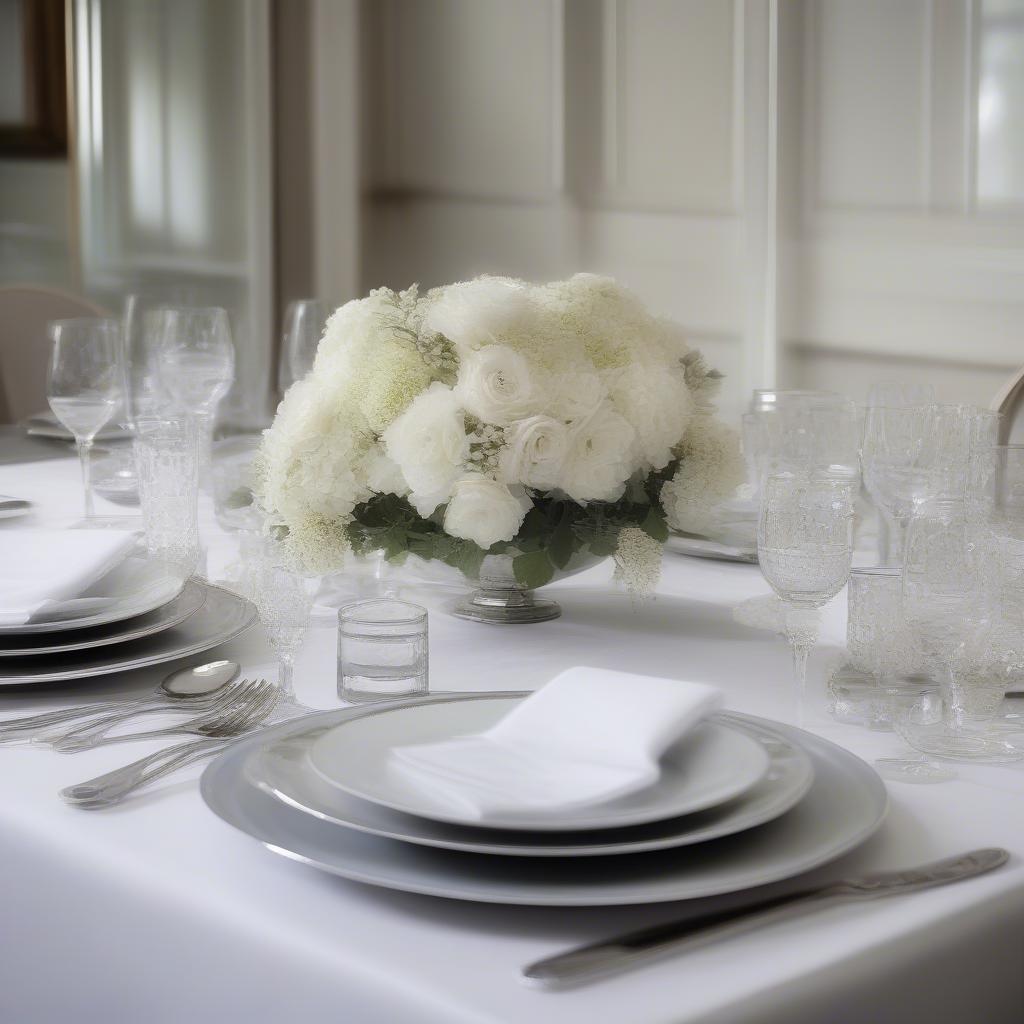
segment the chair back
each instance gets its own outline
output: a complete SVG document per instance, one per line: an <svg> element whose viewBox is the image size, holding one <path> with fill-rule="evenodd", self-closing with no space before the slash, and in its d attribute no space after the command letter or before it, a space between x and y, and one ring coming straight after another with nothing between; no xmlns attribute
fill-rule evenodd
<svg viewBox="0 0 1024 1024"><path fill-rule="evenodd" d="M47 410L46 383L50 344L47 328L51 321L70 318L107 316L107 312L89 300L57 288L31 285L0 286L0 423L16 423L34 414Z"/></svg>

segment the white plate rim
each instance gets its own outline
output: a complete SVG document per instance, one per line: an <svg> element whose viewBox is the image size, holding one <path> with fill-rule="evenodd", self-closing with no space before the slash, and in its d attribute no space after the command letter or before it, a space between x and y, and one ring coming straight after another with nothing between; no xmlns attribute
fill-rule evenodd
<svg viewBox="0 0 1024 1024"><path fill-rule="evenodd" d="M60 644L52 644L45 647L9 649L1 645L6 637L0 637L0 660L12 657L31 657L84 651L147 637L181 624L199 612L206 603L206 591L196 579L188 579L176 597L140 616L105 624L118 627L124 631L113 632L105 636L76 639ZM142 625L130 626L134 619L163 612L176 602L181 602L181 607L171 612L168 618Z"/></svg>
<svg viewBox="0 0 1024 1024"><path fill-rule="evenodd" d="M626 896L591 893L587 897L529 894L478 894L441 885L389 878L386 873L358 870L343 858L332 863L287 847L288 837L261 835L239 816L237 793L221 792L221 778L232 751L219 755L204 771L200 781L200 795L211 811L231 828L254 839L272 853L312 868L370 886L394 891L494 905L553 906L612 906L652 904L704 898L755 888L798 876L834 861L864 843L882 826L889 808L888 792L880 777L860 758L829 740L785 724L743 715L747 718L779 728L797 742L809 743L812 759L818 753L823 761L836 760L847 762L841 777L849 779L859 776L864 788L872 791L874 806L871 816L840 840L819 847L782 867L757 875L740 872L731 881L703 887L692 885L672 891L637 893ZM280 804L268 795L254 791L249 796L272 804L285 814L307 818L299 812ZM662 853L636 854L638 858L666 856ZM450 853L455 857L475 858L474 854ZM366 713L363 708L346 709L353 714ZM390 840L364 837L375 842L386 843ZM735 836L721 840L727 844L736 840ZM330 828L327 824L313 821L314 825ZM821 774L816 772L816 785Z"/></svg>
<svg viewBox="0 0 1024 1024"><path fill-rule="evenodd" d="M454 812L432 809L429 813L400 802L369 795L328 774L317 762L317 747L344 726L382 714L415 710L419 705L401 704L370 709L367 715L341 723L311 746L308 755L308 762L324 782L353 796L399 812L449 824L472 827L519 831L582 831L626 827L702 811L723 804L747 791L763 779L769 770L770 760L761 746L741 731L720 720L708 719L701 727L712 726L738 737L755 750L761 766L756 775L752 772L733 781L720 783L719 787L694 796L688 801L671 805L666 813L665 804L649 805L646 813L625 807L609 816L606 804L603 816L597 818L597 808L580 810L570 826L554 822L549 815L530 820L524 816L506 820L470 821ZM642 795L642 790L623 799L633 799ZM500 697L495 700L511 700L516 698ZM656 790L658 784L646 788Z"/></svg>
<svg viewBox="0 0 1024 1024"><path fill-rule="evenodd" d="M0 662L0 686L18 686L70 681L91 678L153 666L205 652L235 638L250 628L257 620L258 616L255 606L244 597L215 584L197 580L208 592L215 591L240 604L245 612L238 625L229 630L210 635L175 650L165 650L133 659L129 658L48 673L33 673L22 676L3 676L3 662Z"/></svg>
<svg viewBox="0 0 1024 1024"><path fill-rule="evenodd" d="M619 855L679 848L736 834L769 822L784 814L802 799L813 784L814 772L810 757L800 746L789 740L777 729L740 719L733 721L738 727L786 746L794 777L788 788L771 794L761 809L753 812L731 806L749 799L759 787L774 786L771 771L748 791L718 807L713 807L697 814L726 816L694 828L691 814L665 821L691 822L691 828L656 838L561 846L538 842L534 845L505 845L485 841L487 830L431 822L439 828L484 833L479 840L435 837L412 834L409 825L402 827L400 819L392 829L376 827L339 816L318 808L267 780L265 769L261 778L250 769L261 770L272 744L269 736L254 750L240 751L238 756L243 760L238 770L248 776L250 783L290 807L334 825L401 842L484 855L538 857L579 857ZM292 728L278 737L277 743L301 738L302 728L292 723ZM380 813L418 821L415 816L401 814L378 806ZM364 804L359 798L341 794L343 799ZM573 834L585 838L592 833L583 829ZM769 753L773 767L779 762Z"/></svg>

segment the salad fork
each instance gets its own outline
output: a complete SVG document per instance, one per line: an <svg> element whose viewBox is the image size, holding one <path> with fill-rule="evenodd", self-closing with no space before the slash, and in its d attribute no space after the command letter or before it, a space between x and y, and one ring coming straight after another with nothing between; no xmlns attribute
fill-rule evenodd
<svg viewBox="0 0 1024 1024"><path fill-rule="evenodd" d="M276 685L261 679L250 690L246 700L196 729L203 738L186 742L154 753L113 771L61 790L60 795L66 802L84 809L98 809L114 805L144 786L224 748L231 739L252 729L266 720L277 707L280 692Z"/></svg>

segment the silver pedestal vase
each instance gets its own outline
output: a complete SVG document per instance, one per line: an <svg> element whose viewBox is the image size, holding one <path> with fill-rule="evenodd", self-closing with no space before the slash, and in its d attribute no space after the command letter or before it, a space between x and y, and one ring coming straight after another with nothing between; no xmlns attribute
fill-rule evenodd
<svg viewBox="0 0 1024 1024"><path fill-rule="evenodd" d="M523 624L547 621L559 617L563 611L557 602L549 598L537 596L536 591L525 587L516 581L512 564L514 555L509 554L485 556L476 579L471 581L479 585L474 592L455 606L452 612L455 616L473 621L497 624ZM599 563L605 557L582 552L573 557L564 569L556 570L552 580L565 578L585 570Z"/></svg>

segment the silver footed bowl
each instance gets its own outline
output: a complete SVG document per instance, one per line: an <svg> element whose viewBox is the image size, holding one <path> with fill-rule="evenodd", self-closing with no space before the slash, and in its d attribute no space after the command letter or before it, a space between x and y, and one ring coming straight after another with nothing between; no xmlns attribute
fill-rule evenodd
<svg viewBox="0 0 1024 1024"><path fill-rule="evenodd" d="M538 596L537 591L517 583L512 566L514 554L485 555L477 576L470 578L451 567L435 561L428 562L410 555L404 565L404 570L425 581L450 584L461 581L476 587L471 594L457 603L451 611L455 616L473 621L505 625L544 622L558 617L563 613L560 605L552 599ZM551 582L575 575L598 564L607 557L586 552L574 554L564 569L556 569Z"/></svg>

